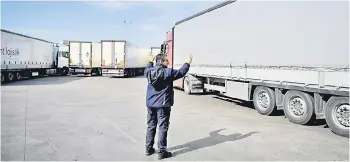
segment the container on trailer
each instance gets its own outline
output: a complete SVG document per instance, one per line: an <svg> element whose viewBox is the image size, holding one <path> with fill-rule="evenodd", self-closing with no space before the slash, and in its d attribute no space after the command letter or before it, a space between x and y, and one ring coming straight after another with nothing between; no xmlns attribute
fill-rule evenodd
<svg viewBox="0 0 350 162"><path fill-rule="evenodd" d="M91 46L92 42L76 41L70 41L69 43L70 61L70 67L73 68L90 68L91 66L89 61L91 57Z"/></svg>
<svg viewBox="0 0 350 162"><path fill-rule="evenodd" d="M314 118L325 119L334 133L344 136L349 136L349 125L348 114L344 113L349 111L349 73L348 6L348 2L324 1L271 1L267 2L247 1L225 1L211 8L177 22L172 30L173 56L169 57L173 62L173 66L176 70L181 67L189 54L193 54L193 61L187 76L183 80L181 87L188 94L209 91L215 91L227 96L247 101L253 101L256 110L263 115L271 115L277 110L283 110L289 121L298 124L306 124L312 122Z"/></svg>
<svg viewBox="0 0 350 162"><path fill-rule="evenodd" d="M1 30L1 82L10 81L20 80L23 78L29 78L33 76L42 76L46 75L49 70L53 70L53 74L57 74L68 67L63 67L57 66L58 60L63 59L59 56L57 54L59 50L54 43L41 39L25 35L2 29ZM69 60L66 58L62 58L64 59Z"/></svg>
<svg viewBox="0 0 350 162"><path fill-rule="evenodd" d="M103 40L101 41L102 49L102 68L106 69L113 68L124 68L124 64L125 48L126 41L122 40Z"/></svg>
<svg viewBox="0 0 350 162"><path fill-rule="evenodd" d="M147 64L146 60L148 59L148 51L133 44L124 40L101 40L102 48L102 74L109 76L131 76L140 75L143 71Z"/></svg>
<svg viewBox="0 0 350 162"><path fill-rule="evenodd" d="M9 31L1 29L1 70L8 69L26 69L35 68L39 69L44 68L49 68L53 67L54 59L52 56L54 51L53 46L55 45L51 42L47 41L27 36Z"/></svg>
<svg viewBox="0 0 350 162"><path fill-rule="evenodd" d="M101 73L101 63L97 63L101 61L101 53L97 51L100 49L99 44L94 43L87 41L69 41L70 61L70 66L71 72L73 75L80 74L88 75L89 74L93 74L100 75Z"/></svg>

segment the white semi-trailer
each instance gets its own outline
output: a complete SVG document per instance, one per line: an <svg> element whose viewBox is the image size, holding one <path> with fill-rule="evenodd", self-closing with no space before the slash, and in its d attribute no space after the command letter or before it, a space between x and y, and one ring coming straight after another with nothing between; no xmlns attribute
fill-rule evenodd
<svg viewBox="0 0 350 162"><path fill-rule="evenodd" d="M151 51L150 51L153 56L155 56L161 53L161 47L151 47Z"/></svg>
<svg viewBox="0 0 350 162"><path fill-rule="evenodd" d="M9 82L26 78L30 78L34 76L43 76L49 74L54 74L67 75L68 71L68 61L69 53L64 49L64 45L58 45L54 43L44 40L13 32L7 30L1 29L1 82Z"/></svg>
<svg viewBox="0 0 350 162"><path fill-rule="evenodd" d="M69 41L70 62L69 66L71 74L74 75L80 74L89 75L95 74L96 75L101 75L101 52L99 52L100 48L101 48L99 43L95 43L87 41Z"/></svg>
<svg viewBox="0 0 350 162"><path fill-rule="evenodd" d="M263 115L270 115L277 110L283 110L289 121L298 124L306 124L316 119L325 119L332 132L342 136L349 136L349 8L348 1L225 1L209 9L177 22L172 30L173 38L173 52L170 58L173 62L173 66L176 70L181 67L188 54L193 54L193 61L189 72L182 82L174 85L183 88L186 93L200 93L208 91L214 91L230 97L246 101L253 101L256 110Z"/></svg>
<svg viewBox="0 0 350 162"><path fill-rule="evenodd" d="M148 49L142 48L124 40L101 40L102 48L102 76L119 76L123 77L136 76L142 75L146 66L148 62Z"/></svg>

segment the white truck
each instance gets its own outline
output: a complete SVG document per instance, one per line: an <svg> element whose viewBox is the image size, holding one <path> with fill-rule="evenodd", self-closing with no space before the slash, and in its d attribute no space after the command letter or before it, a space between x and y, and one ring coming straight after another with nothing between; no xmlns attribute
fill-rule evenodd
<svg viewBox="0 0 350 162"><path fill-rule="evenodd" d="M151 51L150 51L153 56L155 56L161 53L161 47L151 47Z"/></svg>
<svg viewBox="0 0 350 162"><path fill-rule="evenodd" d="M88 75L100 75L102 74L101 63L101 45L99 42L79 41L69 41L70 62L69 67L70 69L70 73L73 75L81 74Z"/></svg>
<svg viewBox="0 0 350 162"><path fill-rule="evenodd" d="M34 76L43 76L48 74L52 74L67 75L68 71L69 71L68 64L69 53L64 49L64 45L60 45L44 40L13 32L8 30L1 29L1 82L11 82L16 80L20 80L24 78L30 78Z"/></svg>
<svg viewBox="0 0 350 162"><path fill-rule="evenodd" d="M124 40L101 40L102 48L102 76L115 76L126 77L143 75L144 70L147 65L148 61L148 51L146 48L142 48Z"/></svg>
<svg viewBox="0 0 350 162"><path fill-rule="evenodd" d="M279 110L283 110L289 121L298 124L306 124L316 119L325 119L328 125L333 132L341 136L349 137L349 19L348 15L349 9L347 1L226 1L176 23L172 30L173 38L173 53L169 55L173 62L172 66L176 69L180 68L188 54L193 54L193 60L188 75L174 85L184 89L187 94L213 91L229 97L245 101L253 101L255 109L262 115L270 115Z"/></svg>

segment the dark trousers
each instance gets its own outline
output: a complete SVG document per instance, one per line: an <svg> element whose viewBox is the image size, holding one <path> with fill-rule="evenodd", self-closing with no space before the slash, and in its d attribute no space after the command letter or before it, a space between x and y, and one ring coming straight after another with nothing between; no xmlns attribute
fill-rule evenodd
<svg viewBox="0 0 350 162"><path fill-rule="evenodd" d="M167 131L168 133L170 115L171 107L166 107L164 108L147 108L148 112L147 118L147 122L148 128L147 126L146 143L146 148L152 148L154 144L154 140L156 132L157 124L159 124L158 135L158 148L159 152L162 152L166 150L167 144Z"/></svg>

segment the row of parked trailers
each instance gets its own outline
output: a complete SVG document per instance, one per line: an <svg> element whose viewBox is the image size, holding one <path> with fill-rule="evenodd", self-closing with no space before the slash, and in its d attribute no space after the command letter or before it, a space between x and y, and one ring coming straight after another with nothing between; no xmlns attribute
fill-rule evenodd
<svg viewBox="0 0 350 162"><path fill-rule="evenodd" d="M148 54L151 53L155 55L160 52L160 47L152 47L151 49L143 48L124 40L103 40L99 42L79 41L63 41L63 43L55 43L41 39L17 33L7 30L1 29L1 82L9 82L37 76L56 75L66 75L70 73L74 75L80 74L89 75L120 76L125 77L142 75L148 62Z"/></svg>
<svg viewBox="0 0 350 162"><path fill-rule="evenodd" d="M117 76L135 76L142 75L146 66L148 62L149 49L140 47L124 40L101 40L101 42L69 41L70 65L70 73L73 75L81 74L88 75Z"/></svg>

